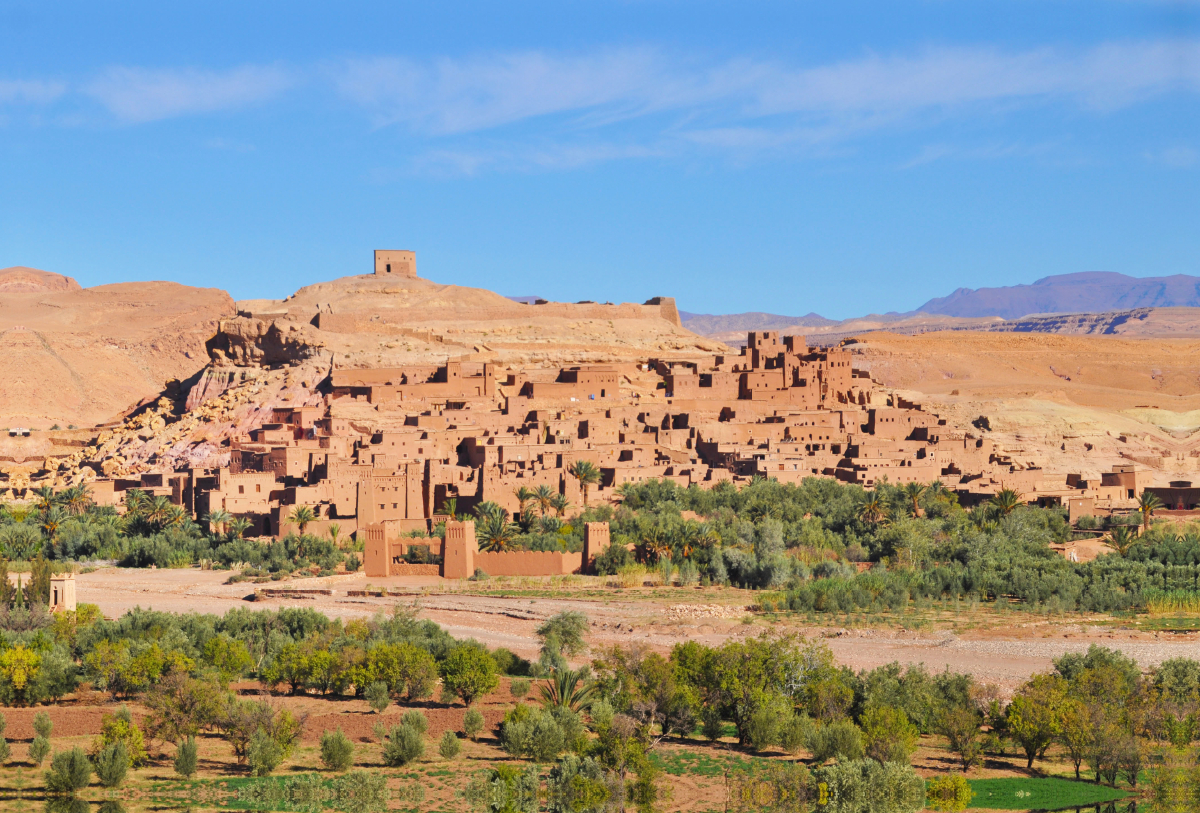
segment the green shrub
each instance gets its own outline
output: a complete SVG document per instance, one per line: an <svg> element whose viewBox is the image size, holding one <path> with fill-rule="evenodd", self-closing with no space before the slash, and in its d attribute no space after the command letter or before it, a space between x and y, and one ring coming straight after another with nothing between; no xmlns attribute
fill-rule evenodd
<svg viewBox="0 0 1200 813"><path fill-rule="evenodd" d="M474 700L495 690L499 683L495 661L489 654L478 647L467 644L460 644L453 649L441 663L439 669L445 689L457 696L469 707Z"/></svg>
<svg viewBox="0 0 1200 813"><path fill-rule="evenodd" d="M886 811L920 811L925 803L925 782L910 766L896 763L879 763L873 759L839 761L836 765L820 768L812 773L818 787L823 784L829 805L827 809L843 811L861 811L875 813Z"/></svg>
<svg viewBox="0 0 1200 813"><path fill-rule="evenodd" d="M266 776L273 772L284 759L284 751L281 745L263 728L259 728L251 738L246 751L247 762L255 776Z"/></svg>
<svg viewBox="0 0 1200 813"><path fill-rule="evenodd" d="M194 736L189 736L178 745L174 761L174 770L178 775L189 778L196 773L198 765L198 747Z"/></svg>
<svg viewBox="0 0 1200 813"><path fill-rule="evenodd" d="M760 708L751 715L746 727L746 738L749 745L756 751L763 751L773 745L778 744L780 737L780 726L781 718L778 709L768 705Z"/></svg>
<svg viewBox="0 0 1200 813"><path fill-rule="evenodd" d="M499 674L514 676L526 676L530 675L531 663L526 659L522 658L504 647L498 647L490 652L495 663Z"/></svg>
<svg viewBox="0 0 1200 813"><path fill-rule="evenodd" d="M421 733L409 726L401 725L392 728L384 745L382 754L384 763L390 767L401 767L423 756L425 745Z"/></svg>
<svg viewBox="0 0 1200 813"><path fill-rule="evenodd" d="M87 787L90 781L93 767L82 748L77 746L68 751L63 751L54 755L51 764L45 775L45 785L48 792L58 794L72 794Z"/></svg>
<svg viewBox="0 0 1200 813"><path fill-rule="evenodd" d="M11 749L6 739L0 737L0 765L6 763L9 759L11 755Z"/></svg>
<svg viewBox="0 0 1200 813"><path fill-rule="evenodd" d="M337 772L347 771L353 765L354 745L340 728L333 732L326 730L322 735L320 741L320 758L326 769Z"/></svg>
<svg viewBox="0 0 1200 813"><path fill-rule="evenodd" d="M387 684L382 681L377 681L370 684L364 692L364 696L370 708L377 714L382 713L391 704L391 699Z"/></svg>
<svg viewBox="0 0 1200 813"><path fill-rule="evenodd" d="M937 777L927 782L926 789L927 806L936 811L961 811L970 805L975 794L965 776L961 774L950 774Z"/></svg>
<svg viewBox="0 0 1200 813"><path fill-rule="evenodd" d="M117 787L124 782L130 765L129 751L123 742L117 741L103 748L95 757L95 770L97 777L102 785L110 788Z"/></svg>
<svg viewBox="0 0 1200 813"><path fill-rule="evenodd" d="M53 723L48 714L44 711L40 711L34 716L32 725L36 736L42 737L48 740L51 736L53 728Z"/></svg>
<svg viewBox="0 0 1200 813"><path fill-rule="evenodd" d="M30 759L36 767L40 767L43 762L50 752L51 748L48 738L38 735L32 741L29 750Z"/></svg>
<svg viewBox="0 0 1200 813"><path fill-rule="evenodd" d="M811 721L807 715L794 713L780 725L778 743L788 754L795 754L804 747L809 737L812 727Z"/></svg>
<svg viewBox="0 0 1200 813"><path fill-rule="evenodd" d="M485 725L485 720L481 712L475 709L468 709L464 716L463 729L465 735L474 741L482 731Z"/></svg>
<svg viewBox="0 0 1200 813"><path fill-rule="evenodd" d="M501 747L508 753L517 757L528 758L541 763L553 762L569 745L566 732L552 713L520 704L507 713L500 732Z"/></svg>
<svg viewBox="0 0 1200 813"><path fill-rule="evenodd" d="M457 736L453 731L448 730L444 732L439 744L439 753L444 759L451 760L458 756L461 750L461 744Z"/></svg>
<svg viewBox="0 0 1200 813"><path fill-rule="evenodd" d="M416 709L410 709L405 711L401 719L401 725L410 727L417 731L420 735L424 736L428 729L428 721L424 713Z"/></svg>
<svg viewBox="0 0 1200 813"><path fill-rule="evenodd" d="M714 706L705 706L701 712L701 730L704 737L714 742L721 738L724 732L724 722L721 716L720 710Z"/></svg>
<svg viewBox="0 0 1200 813"><path fill-rule="evenodd" d="M125 746L131 767L139 767L145 763L147 757L143 732L135 723L127 706L121 706L115 713L103 715L101 736L93 742L93 754L97 753L105 747L121 741Z"/></svg>
<svg viewBox="0 0 1200 813"><path fill-rule="evenodd" d="M840 720L814 728L809 737L808 748L812 753L816 764L819 765L835 757L841 762L861 759L864 752L862 732L850 720Z"/></svg>
<svg viewBox="0 0 1200 813"><path fill-rule="evenodd" d="M880 762L896 762L908 764L919 739L919 732L916 726L911 723L903 711L889 706L878 706L869 708L861 714L860 721L862 727L865 753L869 757Z"/></svg>
<svg viewBox="0 0 1200 813"><path fill-rule="evenodd" d="M373 773L360 769L351 771L334 781L333 790L336 800L341 803L339 807L352 813L356 811L372 811L385 809L392 794L387 787L387 777L381 774ZM409 801L424 801L423 788L419 785L414 786L420 792L415 795L420 797Z"/></svg>
<svg viewBox="0 0 1200 813"><path fill-rule="evenodd" d="M529 680L521 678L512 679L510 686L510 692L513 698L519 701L528 695L531 685Z"/></svg>
<svg viewBox="0 0 1200 813"><path fill-rule="evenodd" d="M473 809L485 810L491 813L536 813L540 810L539 803L540 780L538 768L531 766L523 770L515 766L499 765L476 777L466 788L464 795Z"/></svg>

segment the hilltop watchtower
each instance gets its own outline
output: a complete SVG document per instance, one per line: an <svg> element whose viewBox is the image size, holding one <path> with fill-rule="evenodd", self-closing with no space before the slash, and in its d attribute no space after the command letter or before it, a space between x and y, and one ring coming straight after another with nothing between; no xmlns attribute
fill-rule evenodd
<svg viewBox="0 0 1200 813"><path fill-rule="evenodd" d="M390 276L417 279L415 252L404 250L374 250L374 275L383 277Z"/></svg>

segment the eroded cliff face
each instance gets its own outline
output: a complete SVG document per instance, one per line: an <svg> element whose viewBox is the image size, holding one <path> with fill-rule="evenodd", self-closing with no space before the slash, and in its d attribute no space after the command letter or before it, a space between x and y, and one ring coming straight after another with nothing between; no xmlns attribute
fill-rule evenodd
<svg viewBox="0 0 1200 813"><path fill-rule="evenodd" d="M216 333L205 345L215 366L273 366L295 364L321 356L326 346L318 329L310 325L286 319L268 320L240 316L218 322Z"/></svg>
<svg viewBox="0 0 1200 813"><path fill-rule="evenodd" d="M95 479L97 470L106 477L130 476L153 471L172 471L194 467L210 468L228 465L230 456L228 441L271 422L276 407L321 405L322 397L316 388L328 373L317 361L273 370L258 367L207 369L192 389L185 406L163 397L111 428L99 432L91 444L43 463L44 469L52 473L50 482L58 487Z"/></svg>

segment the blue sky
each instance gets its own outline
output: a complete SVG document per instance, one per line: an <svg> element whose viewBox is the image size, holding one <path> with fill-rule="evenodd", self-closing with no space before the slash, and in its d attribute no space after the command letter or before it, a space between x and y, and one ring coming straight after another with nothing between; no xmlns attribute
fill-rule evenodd
<svg viewBox="0 0 1200 813"><path fill-rule="evenodd" d="M423 277L520 295L622 301L674 294L684 310L721 313L749 310L842 317L914 307L957 288L1026 283L1049 274L1102 270L1141 276L1200 273L1200 3L1156 1L703 2L307 3L0 2L0 265L28 265L71 275L85 285L154 278L225 288L237 298L282 297L304 284L369 270L372 248L413 248Z"/></svg>

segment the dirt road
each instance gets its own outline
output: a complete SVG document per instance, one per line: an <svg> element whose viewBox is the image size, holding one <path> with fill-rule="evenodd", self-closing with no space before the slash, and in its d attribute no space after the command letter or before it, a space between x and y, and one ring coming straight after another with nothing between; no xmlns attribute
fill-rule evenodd
<svg viewBox="0 0 1200 813"><path fill-rule="evenodd" d="M639 642L664 652L677 642L693 640L711 645L776 629L823 637L841 662L859 670L897 661L906 664L924 663L931 671L949 669L971 673L981 680L1013 689L1033 673L1050 669L1052 659L1068 651L1084 651L1093 643L1120 649L1148 668L1174 656L1200 659L1200 634L1182 635L1110 631L1069 624L1044 624L999 632L980 630L956 635L949 632L913 632L897 629L842 629L767 622L760 618L743 624L750 595L734 591L683 592L665 589L650 595L613 591L613 598L520 598L437 592L438 578L371 579L372 587L406 592L402 597L348 596L347 591L363 591L368 581L362 574L258 585L269 588L329 589L333 595L273 598L246 601L257 585L224 583L230 574L218 571L106 568L76 577L78 601L98 604L107 616L115 617L136 606L174 612L223 613L236 605L260 610L303 605L341 619L363 618L390 610L396 603L418 604L421 617L432 619L456 637L475 638L493 647L504 646L525 657L536 657L539 643L534 630L547 618L566 609L582 611L591 623L591 648Z"/></svg>

